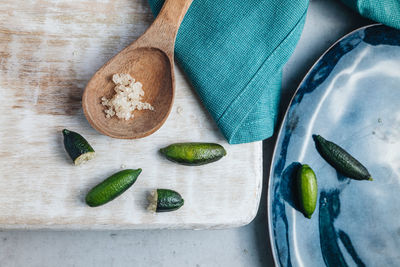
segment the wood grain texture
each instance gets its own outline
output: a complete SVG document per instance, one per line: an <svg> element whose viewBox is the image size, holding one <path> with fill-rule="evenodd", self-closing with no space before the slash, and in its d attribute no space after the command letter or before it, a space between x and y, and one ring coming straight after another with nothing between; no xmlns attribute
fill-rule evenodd
<svg viewBox="0 0 400 267"><path fill-rule="evenodd" d="M162 128L151 136L137 140L118 140L101 135L90 127L83 114L80 101L84 87L94 73L116 53L140 36L153 20L146 0L101 0L97 1L71 0L28 0L23 2L6 0L0 6L0 101L0 181L0 228L100 229L186 228L191 229L222 228L242 225L251 221L257 212L262 184L262 142L231 146L226 143L214 123L204 110L195 94L178 69L176 73L176 95L171 114ZM194 168L174 164L158 155L158 149L174 142L187 141L219 142L226 147L228 155L218 162ZM84 196L90 188L122 167L131 168L142 167L143 171L133 187L115 201L98 208L89 208L84 203ZM64 127L79 132L89 140L98 154L95 159L82 166L73 166L63 148L61 131ZM155 188L170 188L180 192L185 199L185 207L175 212L155 215L147 212L146 193Z"/></svg>
<svg viewBox="0 0 400 267"><path fill-rule="evenodd" d="M175 40L178 30L183 18L193 0L166 0L164 5L156 19L143 35L115 56L97 71L86 86L82 99L83 111L90 124L99 132L114 138L127 139L136 139L145 137L157 131L165 122L171 110L173 104L175 88L174 53ZM112 75L118 73L127 73L143 84L146 94L144 100L156 108L150 112L145 110L135 112L134 120L121 120L116 117L110 118L105 118L104 107L100 100L104 96L111 98L114 93L114 84L111 80Z"/></svg>

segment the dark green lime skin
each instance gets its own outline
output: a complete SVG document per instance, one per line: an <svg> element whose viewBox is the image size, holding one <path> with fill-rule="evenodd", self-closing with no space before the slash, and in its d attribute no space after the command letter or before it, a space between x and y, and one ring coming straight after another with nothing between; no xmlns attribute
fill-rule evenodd
<svg viewBox="0 0 400 267"><path fill-rule="evenodd" d="M221 145L213 143L175 143L159 150L164 155L171 161L181 164L191 166L197 166L206 164L214 162L220 159L226 155L226 150Z"/></svg>
<svg viewBox="0 0 400 267"><path fill-rule="evenodd" d="M128 169L116 173L111 176L90 190L86 196L86 203L91 207L95 207L103 205L113 200L122 194L132 186L136 181L138 177L142 171L142 169Z"/></svg>
<svg viewBox="0 0 400 267"><path fill-rule="evenodd" d="M318 193L318 188L316 176L313 170L308 165L304 164L299 169L297 173L297 186L299 201L304 216L310 219L315 210L317 201Z"/></svg>
<svg viewBox="0 0 400 267"><path fill-rule="evenodd" d="M85 138L78 133L65 129L62 131L64 138L64 145L67 152L72 160L74 161L80 156L86 153L91 152L95 152L94 150Z"/></svg>
<svg viewBox="0 0 400 267"><path fill-rule="evenodd" d="M168 189L157 189L157 207L156 212L166 212L173 211L178 209L184 205L184 200L178 192Z"/></svg>
<svg viewBox="0 0 400 267"><path fill-rule="evenodd" d="M365 166L364 166L356 159L341 147L334 143L325 139L319 135L313 135L313 139L314 139L317 150L324 159L341 174L350 178L358 180L373 180L369 172Z"/></svg>

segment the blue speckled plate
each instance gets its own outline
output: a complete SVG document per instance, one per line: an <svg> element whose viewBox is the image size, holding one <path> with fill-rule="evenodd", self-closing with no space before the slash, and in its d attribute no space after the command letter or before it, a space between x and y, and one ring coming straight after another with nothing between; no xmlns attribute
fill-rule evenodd
<svg viewBox="0 0 400 267"><path fill-rule="evenodd" d="M278 139L272 163L269 185L269 223L272 249L277 266L400 266L400 31L380 25L372 25L355 31L341 39L321 57L304 79L294 97L285 117ZM356 181L342 176L323 160L316 150L312 138L312 134L319 134L343 147L367 167L375 181ZM293 195L293 174L298 166L298 162L310 165L316 173L319 187L317 206L311 220L306 218L297 210Z"/></svg>

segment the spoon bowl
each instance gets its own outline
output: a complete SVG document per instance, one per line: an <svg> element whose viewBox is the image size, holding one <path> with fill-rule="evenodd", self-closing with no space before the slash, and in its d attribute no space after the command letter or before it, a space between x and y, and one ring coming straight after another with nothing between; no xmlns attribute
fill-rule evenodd
<svg viewBox="0 0 400 267"><path fill-rule="evenodd" d="M98 131L111 137L125 139L131 139L144 137L151 134L160 128L167 118L170 112L173 103L174 93L174 78L171 71L173 66L168 57L163 51L155 48L138 48L126 53L119 53L111 62L111 64L106 65L100 70L101 75L96 74L88 84L86 88L83 100L85 104L85 115L92 126ZM134 118L129 120L120 119L115 116L107 119L104 111L105 107L101 104L101 98L104 96L109 99L115 94L114 89L115 85L112 81L112 76L116 73L128 73L138 81L142 82L145 95L142 101L149 103L154 107L154 111L148 110L138 110L134 111ZM114 60L119 60L120 57L127 59L125 64L112 64Z"/></svg>
<svg viewBox="0 0 400 267"><path fill-rule="evenodd" d="M95 73L85 89L82 100L82 104L85 116L94 129L113 138L128 139L135 139L147 136L158 130L165 122L171 110L173 104L175 87L174 68L174 48L175 38L181 22L192 1L188 0L166 0L164 5L159 15L151 26L139 39L116 55ZM134 117L129 120L120 119L115 116L107 119L101 97L111 98L114 94L115 85L112 81L113 74L129 73L135 80L143 84L144 96L142 101L149 103L153 106L155 110L134 110Z"/></svg>

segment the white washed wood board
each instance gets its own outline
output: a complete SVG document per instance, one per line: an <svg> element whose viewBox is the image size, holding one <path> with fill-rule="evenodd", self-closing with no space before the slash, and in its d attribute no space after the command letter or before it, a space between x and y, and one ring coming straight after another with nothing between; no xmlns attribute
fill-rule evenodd
<svg viewBox="0 0 400 267"><path fill-rule="evenodd" d="M176 98L170 117L161 129L147 138L136 140L118 140L101 135L90 127L81 110L81 96L85 85L96 70L116 53L133 41L146 29L153 19L146 0L30 0L20 1L2 0L0 7L0 228L55 229L134 229L169 228L204 229L234 227L249 223L257 213L262 185L262 142L239 145L228 145L178 68L176 74ZM158 153L158 149L172 142L198 141L217 142L226 147L228 155L218 162L198 167L189 167L174 164L162 158ZM104 206L92 209L84 204L84 196L90 188L123 167L144 169L133 187L120 197ZM61 132L63 128L78 131L88 139L97 152L95 159L82 166L73 166L63 148ZM179 191L185 199L185 206L176 212L153 214L146 211L148 191L157 188L170 188Z"/></svg>

